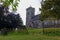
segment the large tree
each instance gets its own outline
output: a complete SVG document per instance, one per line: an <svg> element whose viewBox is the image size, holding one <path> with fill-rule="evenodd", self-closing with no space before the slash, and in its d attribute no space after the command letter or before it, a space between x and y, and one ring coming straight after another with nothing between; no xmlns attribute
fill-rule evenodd
<svg viewBox="0 0 60 40"><path fill-rule="evenodd" d="M42 20L49 18L58 19L60 19L60 0L42 0L41 5L41 15L42 19L41 17Z"/></svg>
<svg viewBox="0 0 60 40"><path fill-rule="evenodd" d="M18 20L16 20L17 18L15 19L16 15L14 14L15 16L12 15L9 16L9 15L6 15L7 13L11 13L8 11L9 10L9 6L11 6L12 9L12 11L16 11L17 10L17 7L20 0L0 0L0 32L2 30L2 32L5 32L6 30L8 31L7 29L14 28L15 27L16 28L18 25L17 23L18 23ZM21 19L19 20L19 23ZM14 23L15 21L16 23ZM14 25L16 25L14 26ZM18 15L17 16L18 16ZM12 16L13 16L13 17ZM19 17L20 17L20 16ZM19 18L18 18L19 19ZM3 29L3 30L2 29ZM4 33L5 34L5 33Z"/></svg>
<svg viewBox="0 0 60 40"><path fill-rule="evenodd" d="M56 20L60 19L60 0L42 0L41 5L41 15L40 20L42 21L43 29L43 33L44 31L44 20Z"/></svg>

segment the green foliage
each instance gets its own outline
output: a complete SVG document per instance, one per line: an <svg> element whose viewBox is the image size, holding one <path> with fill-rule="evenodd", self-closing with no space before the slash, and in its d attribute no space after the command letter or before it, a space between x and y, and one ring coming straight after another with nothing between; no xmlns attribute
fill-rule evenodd
<svg viewBox="0 0 60 40"><path fill-rule="evenodd" d="M60 19L60 0L44 0L46 1L42 1L41 6L41 13L43 20L47 18L49 18Z"/></svg>
<svg viewBox="0 0 60 40"><path fill-rule="evenodd" d="M11 5L12 6L12 10L15 11L17 10L17 7L20 0L7 0L3 1L5 0L0 0L1 3L2 1L3 5L3 6L7 7Z"/></svg>

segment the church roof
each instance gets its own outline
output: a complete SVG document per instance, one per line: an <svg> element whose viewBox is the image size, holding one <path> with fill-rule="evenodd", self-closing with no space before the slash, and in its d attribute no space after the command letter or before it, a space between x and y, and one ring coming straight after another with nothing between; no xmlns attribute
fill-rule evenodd
<svg viewBox="0 0 60 40"><path fill-rule="evenodd" d="M32 18L32 21L39 20L40 16L40 14L37 15Z"/></svg>

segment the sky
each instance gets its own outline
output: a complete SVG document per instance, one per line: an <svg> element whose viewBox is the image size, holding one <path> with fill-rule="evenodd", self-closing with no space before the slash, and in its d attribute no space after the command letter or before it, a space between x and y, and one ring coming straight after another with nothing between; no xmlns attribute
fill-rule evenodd
<svg viewBox="0 0 60 40"><path fill-rule="evenodd" d="M41 7L40 4L41 0L20 0L17 10L17 11L20 15L23 21L23 24L26 25L26 9L31 6L32 7L36 8L35 9L35 15L40 14L39 8Z"/></svg>

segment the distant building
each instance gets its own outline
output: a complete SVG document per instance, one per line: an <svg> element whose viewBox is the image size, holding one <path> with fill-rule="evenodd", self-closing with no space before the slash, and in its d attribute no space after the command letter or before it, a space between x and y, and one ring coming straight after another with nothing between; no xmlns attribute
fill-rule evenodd
<svg viewBox="0 0 60 40"><path fill-rule="evenodd" d="M31 7L30 7L26 9L26 27L28 28L32 27L30 28L43 28L43 26L42 21L38 21L40 20L40 15L42 14L35 15L35 8ZM53 20L45 20L43 21L45 29L46 28L50 28L55 27L53 28L58 27L60 27L60 20L55 20L51 19Z"/></svg>
<svg viewBox="0 0 60 40"><path fill-rule="evenodd" d="M31 28L29 27L34 28L39 28L39 18L40 14L36 15L35 14L35 8L31 7L30 7L26 9L26 27Z"/></svg>

